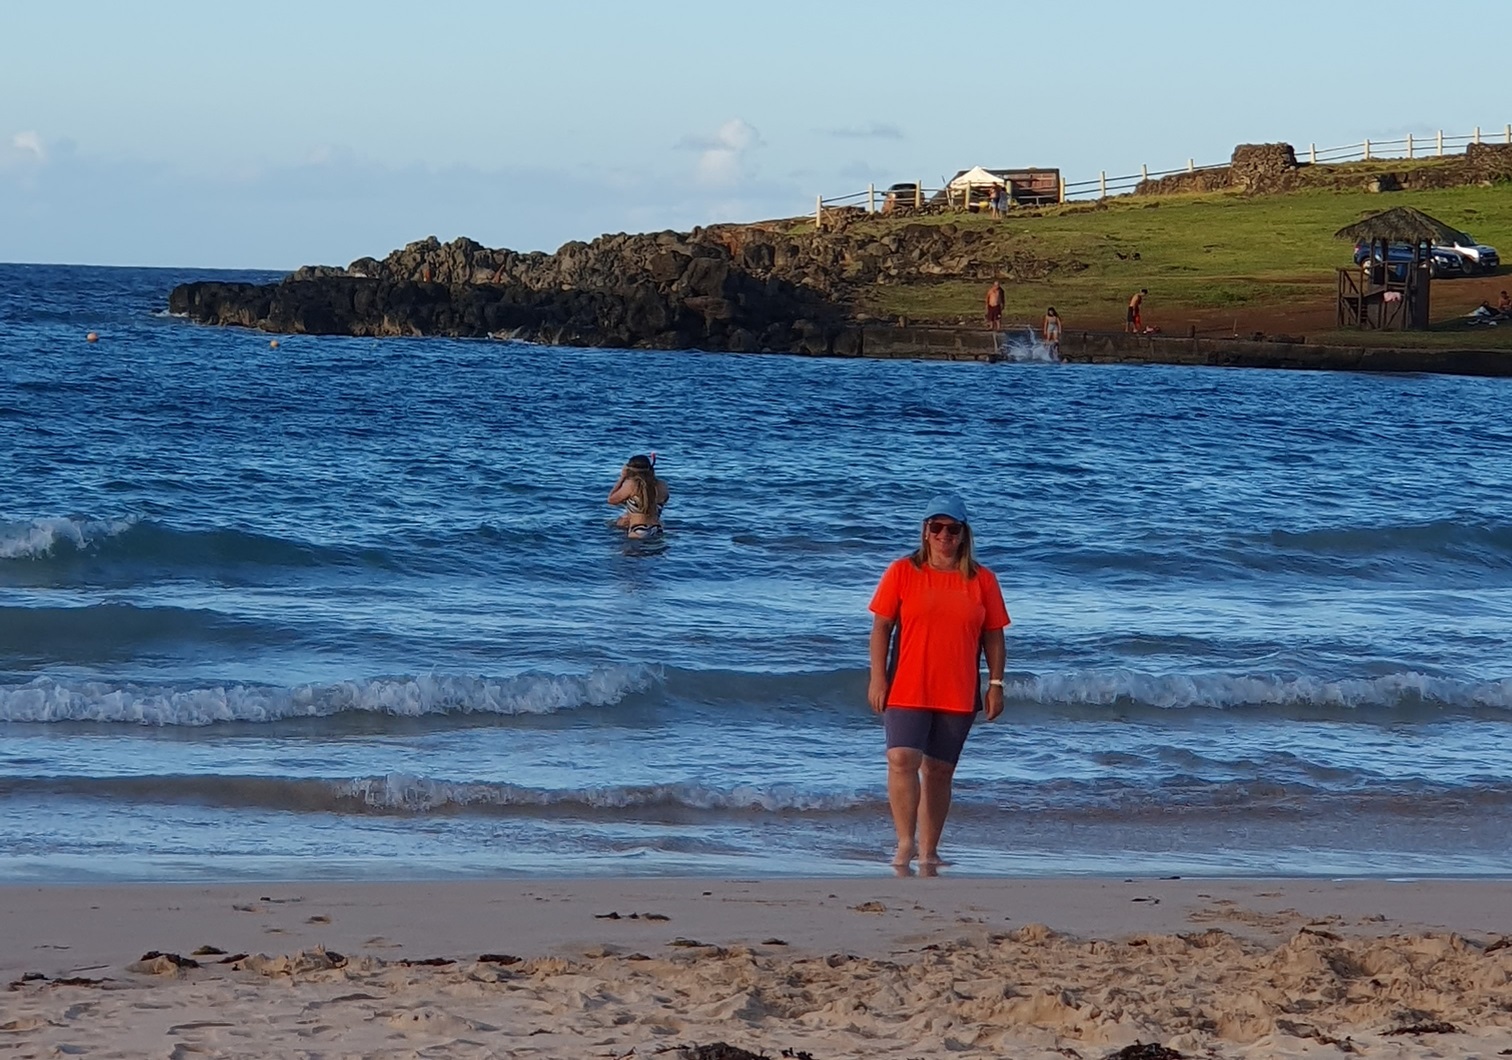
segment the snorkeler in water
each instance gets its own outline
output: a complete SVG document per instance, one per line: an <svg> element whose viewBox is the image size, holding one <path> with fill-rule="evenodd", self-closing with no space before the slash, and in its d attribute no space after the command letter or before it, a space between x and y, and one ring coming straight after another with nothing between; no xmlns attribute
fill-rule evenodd
<svg viewBox="0 0 1512 1060"><path fill-rule="evenodd" d="M607 504L623 506L624 510L614 524L624 529L630 538L644 538L656 536L662 532L661 513L669 498L668 486L655 473L656 453L632 456L625 464L607 499Z"/></svg>

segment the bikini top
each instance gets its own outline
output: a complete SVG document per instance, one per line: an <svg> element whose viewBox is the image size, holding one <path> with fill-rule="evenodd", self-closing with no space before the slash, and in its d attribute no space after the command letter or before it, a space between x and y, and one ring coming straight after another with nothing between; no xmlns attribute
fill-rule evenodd
<svg viewBox="0 0 1512 1060"><path fill-rule="evenodd" d="M624 502L625 509L630 513L639 514L646 514L659 515L662 505L653 504L654 511L649 512L643 507L639 495L633 495Z"/></svg>

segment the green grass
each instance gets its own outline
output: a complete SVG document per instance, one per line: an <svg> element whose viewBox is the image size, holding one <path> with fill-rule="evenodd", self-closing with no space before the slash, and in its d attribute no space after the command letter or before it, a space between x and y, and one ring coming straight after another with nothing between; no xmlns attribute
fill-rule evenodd
<svg viewBox="0 0 1512 1060"><path fill-rule="evenodd" d="M1332 306L1336 288L1336 268L1351 265L1351 243L1333 238L1335 231L1368 215L1397 205L1413 205L1512 256L1512 185L1501 185L1393 193L1311 190L1280 195L1250 196L1234 193L1109 200L1106 204L1068 204L997 220L979 215L938 215L919 218L871 218L853 224L848 232L882 235L912 223L951 224L989 236L986 245L1006 258L1025 253L1062 264L1045 280L1007 283L1006 318L1038 321L1046 306L1054 303L1069 327L1120 327L1127 298L1141 287L1149 288L1150 317L1175 324L1185 317L1212 317L1227 311ZM881 315L922 320L979 320L983 293L980 282L945 282L936 284L878 285L862 294L863 308ZM1449 280L1434 285L1435 316L1463 313L1453 296L1455 284L1474 284L1474 280ZM1512 329L1475 329L1476 336Z"/></svg>
<svg viewBox="0 0 1512 1060"><path fill-rule="evenodd" d="M1512 355L1512 325L1504 324L1494 328L1484 326L1468 328L1456 324L1452 326L1440 325L1424 332L1392 332L1349 330L1333 330L1313 333L1308 336L1309 341L1323 344L1361 346L1387 346L1404 348L1508 350Z"/></svg>

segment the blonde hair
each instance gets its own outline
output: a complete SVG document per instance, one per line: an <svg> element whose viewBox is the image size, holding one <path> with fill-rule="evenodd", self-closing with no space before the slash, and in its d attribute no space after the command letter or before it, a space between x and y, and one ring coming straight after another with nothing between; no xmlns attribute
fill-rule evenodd
<svg viewBox="0 0 1512 1060"><path fill-rule="evenodd" d="M658 480L655 474L654 465L646 455L634 455L626 463L627 476L634 484L636 501L640 511L654 516L658 508Z"/></svg>
<svg viewBox="0 0 1512 1060"><path fill-rule="evenodd" d="M958 569L963 578L970 579L975 577L979 566L974 557L974 545L972 531L969 523L962 522L961 542L958 554ZM922 568L930 562L930 548L928 528L929 519L921 524L920 537L920 547L908 557L916 568Z"/></svg>

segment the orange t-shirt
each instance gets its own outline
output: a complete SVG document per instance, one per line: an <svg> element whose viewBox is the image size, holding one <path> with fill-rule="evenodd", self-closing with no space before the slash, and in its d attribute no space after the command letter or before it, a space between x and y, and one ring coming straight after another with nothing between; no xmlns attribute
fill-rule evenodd
<svg viewBox="0 0 1512 1060"><path fill-rule="evenodd" d="M927 566L919 568L907 556L889 565L868 607L876 616L899 621L898 646L887 705L902 708L923 708L965 713L974 712L979 692L979 665L982 631L1001 630L1010 623L997 580L990 570L979 566L975 577L968 580L957 571L936 571Z"/></svg>

